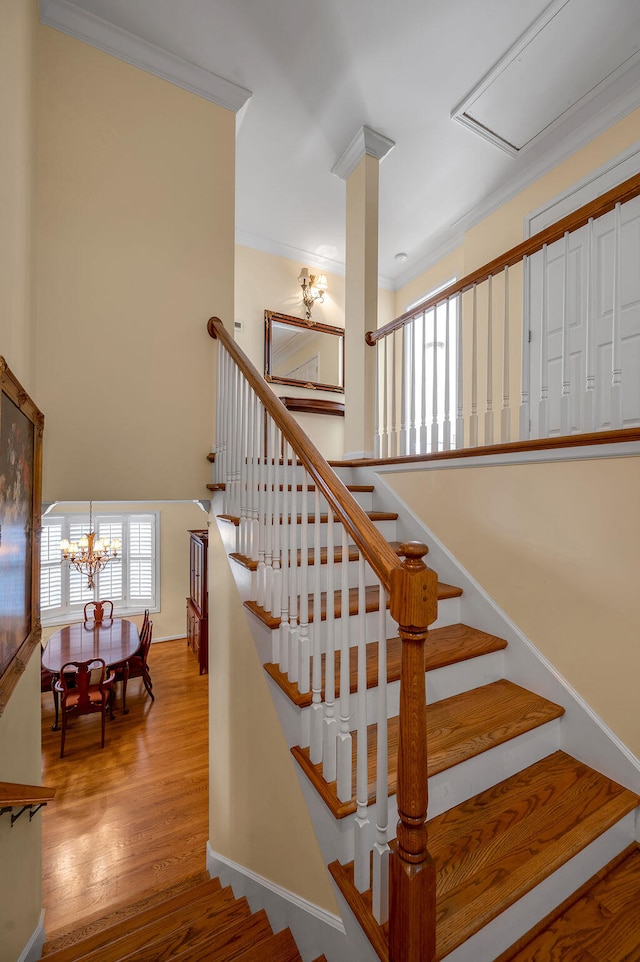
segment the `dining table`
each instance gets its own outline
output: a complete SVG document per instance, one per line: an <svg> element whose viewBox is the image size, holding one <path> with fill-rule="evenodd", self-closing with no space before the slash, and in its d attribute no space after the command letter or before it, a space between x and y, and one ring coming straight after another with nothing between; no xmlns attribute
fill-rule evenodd
<svg viewBox="0 0 640 962"><path fill-rule="evenodd" d="M42 655L42 665L54 675L59 676L64 665L70 662L88 661L94 658L102 658L107 667L125 666L126 671L128 661L136 652L140 644L138 626L131 620L120 618L108 618L100 622L90 621L74 623L63 627L51 635ZM58 703L57 692L54 685L55 719L53 730L58 729Z"/></svg>

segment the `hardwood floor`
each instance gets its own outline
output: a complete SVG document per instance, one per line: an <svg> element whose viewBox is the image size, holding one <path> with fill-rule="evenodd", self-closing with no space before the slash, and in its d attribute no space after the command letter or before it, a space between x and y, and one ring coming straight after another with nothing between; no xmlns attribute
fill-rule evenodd
<svg viewBox="0 0 640 962"><path fill-rule="evenodd" d="M127 690L128 715L122 715L120 689L118 685L115 719L107 721L105 749L100 749L100 717L87 715L73 720L68 729L64 758L60 760L60 732L51 731L54 718L52 695L42 694L43 783L57 788L56 800L43 811L43 898L47 938L74 928L89 917L104 915L126 902L133 903L197 876L203 877L208 824L208 675L199 676L197 662L184 640L152 644L149 659L155 702L148 697L141 679L130 680Z"/></svg>

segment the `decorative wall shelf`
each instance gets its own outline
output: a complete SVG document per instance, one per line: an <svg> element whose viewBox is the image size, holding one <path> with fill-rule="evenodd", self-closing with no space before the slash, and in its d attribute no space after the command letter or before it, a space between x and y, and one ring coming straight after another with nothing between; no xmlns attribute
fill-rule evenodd
<svg viewBox="0 0 640 962"><path fill-rule="evenodd" d="M56 790L52 788L10 783L0 782L0 816L7 813L11 813L11 826L25 811L29 810L29 821L31 821L35 814L50 801L54 798ZM14 808L19 810L14 813Z"/></svg>
<svg viewBox="0 0 640 962"><path fill-rule="evenodd" d="M344 417L345 411L345 403L313 398L289 397L280 397L280 399L287 409L291 411L329 415Z"/></svg>

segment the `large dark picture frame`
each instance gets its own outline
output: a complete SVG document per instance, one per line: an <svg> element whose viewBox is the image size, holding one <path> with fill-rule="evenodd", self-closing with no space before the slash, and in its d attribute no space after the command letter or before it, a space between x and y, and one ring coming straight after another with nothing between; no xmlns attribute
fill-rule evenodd
<svg viewBox="0 0 640 962"><path fill-rule="evenodd" d="M42 445L44 417L8 367L4 358L0 357L0 671L0 716L7 705L9 698L41 637L39 586L40 564Z"/></svg>

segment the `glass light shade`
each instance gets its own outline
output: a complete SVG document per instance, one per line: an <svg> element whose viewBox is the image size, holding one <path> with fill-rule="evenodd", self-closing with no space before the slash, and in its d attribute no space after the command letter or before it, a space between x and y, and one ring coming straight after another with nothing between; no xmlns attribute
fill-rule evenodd
<svg viewBox="0 0 640 962"><path fill-rule="evenodd" d="M320 291L327 291L328 285L327 278L325 274L320 274L317 278L315 283L315 287Z"/></svg>
<svg viewBox="0 0 640 962"><path fill-rule="evenodd" d="M301 269L298 280L301 285L309 282L309 271L306 267Z"/></svg>

